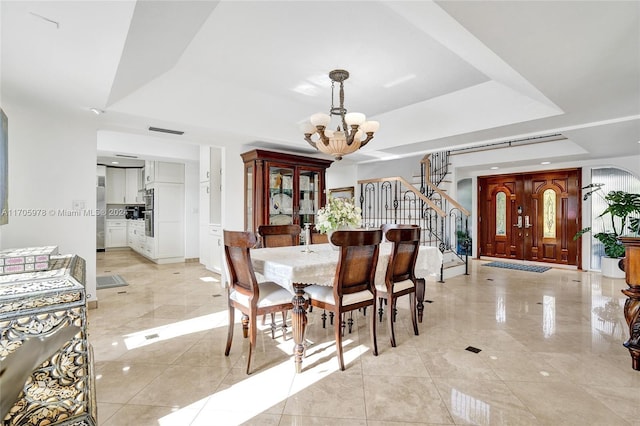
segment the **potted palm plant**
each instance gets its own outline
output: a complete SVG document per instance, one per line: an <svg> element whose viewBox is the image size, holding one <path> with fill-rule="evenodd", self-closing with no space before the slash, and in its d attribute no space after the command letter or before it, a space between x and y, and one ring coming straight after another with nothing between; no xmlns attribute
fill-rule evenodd
<svg viewBox="0 0 640 426"><path fill-rule="evenodd" d="M621 191L611 191L602 196L602 183L593 183L581 189L589 191L584 194L583 199L586 200L593 195L596 194L602 198L607 206L596 218L600 218L604 223L603 231L592 235L603 244L605 255L602 259L602 274L607 277L624 278L624 273L619 267L619 259L625 256L625 248L617 238L625 234L638 235L640 231L640 220L636 216L640 215L640 194ZM574 240L591 231L592 227L585 227L574 236Z"/></svg>

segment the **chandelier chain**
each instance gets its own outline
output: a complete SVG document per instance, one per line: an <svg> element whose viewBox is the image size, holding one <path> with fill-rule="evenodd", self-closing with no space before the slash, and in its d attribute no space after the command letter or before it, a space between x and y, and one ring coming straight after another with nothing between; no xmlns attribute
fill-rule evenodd
<svg viewBox="0 0 640 426"><path fill-rule="evenodd" d="M331 116L334 112L334 95L335 81L332 80L331 87L331 103L330 114Z"/></svg>

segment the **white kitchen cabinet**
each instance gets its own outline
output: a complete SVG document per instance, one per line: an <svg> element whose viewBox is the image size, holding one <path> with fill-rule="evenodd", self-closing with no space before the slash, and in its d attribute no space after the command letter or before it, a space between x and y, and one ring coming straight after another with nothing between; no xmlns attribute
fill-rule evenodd
<svg viewBox="0 0 640 426"><path fill-rule="evenodd" d="M156 178L156 182L169 183L184 183L184 164L180 163L163 162L157 161L155 168Z"/></svg>
<svg viewBox="0 0 640 426"><path fill-rule="evenodd" d="M156 242L155 238L151 237L146 237L143 247L143 255L148 258L155 261L156 257L156 251L155 246Z"/></svg>
<svg viewBox="0 0 640 426"><path fill-rule="evenodd" d="M210 222L210 186L209 182L200 182L199 199L199 222L200 226L208 226Z"/></svg>
<svg viewBox="0 0 640 426"><path fill-rule="evenodd" d="M158 161L145 161L145 185L149 185L155 183L184 183L184 163L178 163Z"/></svg>
<svg viewBox="0 0 640 426"><path fill-rule="evenodd" d="M210 219L209 223L214 224L221 224L222 209L221 205L222 201L222 153L221 149L211 147L210 164L211 173L210 184L210 194L209 213Z"/></svg>
<svg viewBox="0 0 640 426"><path fill-rule="evenodd" d="M146 239L144 225L144 220L127 220L127 245L133 250L140 254L145 255L145 249Z"/></svg>
<svg viewBox="0 0 640 426"><path fill-rule="evenodd" d="M144 182L145 186L148 184L153 183L155 180L155 161L151 161L147 160L145 161L144 174Z"/></svg>
<svg viewBox="0 0 640 426"><path fill-rule="evenodd" d="M134 168L127 168L125 172L126 179L125 196L125 204L140 204L145 203L141 195L138 191L140 186L140 169Z"/></svg>
<svg viewBox="0 0 640 426"><path fill-rule="evenodd" d="M127 247L127 228L125 220L106 220L105 244L105 248Z"/></svg>
<svg viewBox="0 0 640 426"><path fill-rule="evenodd" d="M222 268L224 252L223 242L222 227L219 225L209 225L209 233L211 244L211 265L210 269L218 273L222 274Z"/></svg>
<svg viewBox="0 0 640 426"><path fill-rule="evenodd" d="M143 167L136 170L138 170L138 191L140 195L141 198L143 204L144 202L145 181L144 183L145 176L145 168Z"/></svg>
<svg viewBox="0 0 640 426"><path fill-rule="evenodd" d="M200 262L209 270L222 274L222 264L223 250L221 225L222 179L222 152L220 148L205 146L200 148L200 180L199 203L200 214L199 219L200 253L199 251Z"/></svg>
<svg viewBox="0 0 640 426"><path fill-rule="evenodd" d="M222 274L222 268L224 252L222 232L222 229L220 225L206 225L200 227L200 263L204 265L207 270Z"/></svg>
<svg viewBox="0 0 640 426"><path fill-rule="evenodd" d="M106 167L106 204L142 204L144 201L138 192L140 185L140 169L136 168L126 168Z"/></svg>
<svg viewBox="0 0 640 426"><path fill-rule="evenodd" d="M159 183L157 182L149 187L154 189L154 238L147 237L146 249L150 252L144 255L157 263L168 263L184 261L185 248L185 240L184 235L185 231L184 220L184 184L166 183Z"/></svg>
<svg viewBox="0 0 640 426"><path fill-rule="evenodd" d="M222 166L221 168L222 152L220 148L206 146L208 147L201 147L200 156L200 180L201 186L200 209L200 224L221 224L221 218ZM203 197L202 189L205 182L207 185L207 198Z"/></svg>
<svg viewBox="0 0 640 426"><path fill-rule="evenodd" d="M125 204L126 179L125 168L106 167L106 204Z"/></svg>
<svg viewBox="0 0 640 426"><path fill-rule="evenodd" d="M207 269L211 270L212 266L212 256L211 247L212 245L208 233L209 225L200 225L199 230L199 262Z"/></svg>
<svg viewBox="0 0 640 426"><path fill-rule="evenodd" d="M211 153L211 147L207 146L200 146L200 159L199 168L200 182L209 182L211 175L210 161Z"/></svg>

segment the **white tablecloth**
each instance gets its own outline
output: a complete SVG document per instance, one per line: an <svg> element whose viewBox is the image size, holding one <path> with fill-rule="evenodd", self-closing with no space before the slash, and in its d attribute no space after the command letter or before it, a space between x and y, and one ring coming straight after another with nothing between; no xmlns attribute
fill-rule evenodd
<svg viewBox="0 0 640 426"><path fill-rule="evenodd" d="M339 251L335 250L328 244L317 244L309 246L312 252L305 252L305 246L294 246L256 249L251 250L252 263L256 273L262 275L265 280L273 281L293 292L293 283L314 284L332 286L338 260ZM442 253L435 247L420 246L415 268L417 277L433 276L439 274L442 263ZM383 282L392 246L390 242L381 243L378 263L376 270L376 282Z"/></svg>

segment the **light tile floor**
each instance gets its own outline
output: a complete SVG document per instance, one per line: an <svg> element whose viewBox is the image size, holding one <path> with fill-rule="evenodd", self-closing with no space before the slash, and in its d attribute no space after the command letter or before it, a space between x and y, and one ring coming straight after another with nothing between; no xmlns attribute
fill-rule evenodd
<svg viewBox="0 0 640 426"><path fill-rule="evenodd" d="M597 273L556 269L538 273L483 267L483 262L473 260L470 275L452 278L443 283L428 278L425 317L417 337L410 332L408 300L401 300L396 328L398 347L390 348L385 322L378 326L379 357L371 355L367 318L357 314L355 330L345 336L346 371L339 371L331 329L322 329L318 309L309 315L308 346L303 373L296 376L291 355L292 339L283 340L280 334L271 340L268 324L260 330L255 361L256 372L248 377L245 373L248 346L237 323L230 357L224 356L228 320L224 292L216 276L197 263L156 265L128 250L98 253L97 275L120 274L130 286L98 291L99 308L89 311L89 336L96 362L99 425L371 425L459 424L550 425L640 425L640 372L632 370L630 356L622 344L628 335L623 313L625 281L603 278ZM478 354L464 350L469 346L482 349Z"/></svg>

